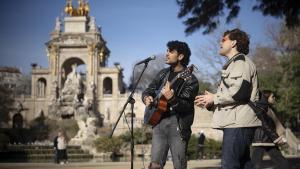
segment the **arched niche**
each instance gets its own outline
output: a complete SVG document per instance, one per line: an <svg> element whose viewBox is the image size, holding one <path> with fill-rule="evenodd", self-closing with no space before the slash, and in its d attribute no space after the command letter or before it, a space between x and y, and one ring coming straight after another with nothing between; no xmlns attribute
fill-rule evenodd
<svg viewBox="0 0 300 169"><path fill-rule="evenodd" d="M110 77L106 77L105 79L104 77L103 84L103 94L112 94L113 87L112 84L112 79Z"/></svg>

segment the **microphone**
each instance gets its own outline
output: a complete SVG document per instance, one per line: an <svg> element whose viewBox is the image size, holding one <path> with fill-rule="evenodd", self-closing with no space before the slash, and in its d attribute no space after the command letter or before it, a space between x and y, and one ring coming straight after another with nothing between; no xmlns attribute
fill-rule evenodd
<svg viewBox="0 0 300 169"><path fill-rule="evenodd" d="M139 65L143 63L147 63L152 60L155 60L156 57L157 56L153 55L149 57L135 64L135 65Z"/></svg>

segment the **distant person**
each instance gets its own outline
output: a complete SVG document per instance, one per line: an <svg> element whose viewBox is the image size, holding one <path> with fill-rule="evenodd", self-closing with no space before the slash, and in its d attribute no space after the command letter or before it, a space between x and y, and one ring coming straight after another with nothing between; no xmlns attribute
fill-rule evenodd
<svg viewBox="0 0 300 169"><path fill-rule="evenodd" d="M199 134L198 143L197 149L197 153L198 159L203 159L204 151L204 146L205 138L206 138L204 133L202 129Z"/></svg>
<svg viewBox="0 0 300 169"><path fill-rule="evenodd" d="M255 132L253 144L252 142L253 149L252 156L252 161L254 165L255 169L259 169L262 167L261 165L263 158L264 152L268 153L268 154L271 158L271 159L278 169L289 169L290 167L288 162L285 158L281 153L278 147L278 144L284 144L286 141L284 137L283 138L284 131L282 130L278 130L280 123L277 118L272 108L272 107L275 102L275 96L273 92L269 90L267 90L261 91L268 100L269 108L267 114L271 117L270 120L272 120L271 127L274 129L278 128L277 129L277 134L281 137L278 137L282 140L275 144L270 137L266 134L265 130L261 127L257 128Z"/></svg>
<svg viewBox="0 0 300 169"><path fill-rule="evenodd" d="M57 148L58 144L58 134L54 139L53 143L54 147L54 162L58 164L59 163L58 158L58 146Z"/></svg>
<svg viewBox="0 0 300 169"><path fill-rule="evenodd" d="M61 129L58 133L57 142L57 155L58 163L63 164L61 165L68 163L67 148L67 140L65 132L64 133Z"/></svg>

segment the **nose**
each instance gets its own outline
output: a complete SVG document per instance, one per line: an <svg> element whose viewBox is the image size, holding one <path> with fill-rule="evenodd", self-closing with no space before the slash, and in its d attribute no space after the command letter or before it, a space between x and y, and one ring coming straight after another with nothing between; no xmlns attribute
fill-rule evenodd
<svg viewBox="0 0 300 169"><path fill-rule="evenodd" d="M225 41L224 40L223 38L219 40L220 45L221 44Z"/></svg>
<svg viewBox="0 0 300 169"><path fill-rule="evenodd" d="M167 58L169 56L169 52L167 51L165 55Z"/></svg>

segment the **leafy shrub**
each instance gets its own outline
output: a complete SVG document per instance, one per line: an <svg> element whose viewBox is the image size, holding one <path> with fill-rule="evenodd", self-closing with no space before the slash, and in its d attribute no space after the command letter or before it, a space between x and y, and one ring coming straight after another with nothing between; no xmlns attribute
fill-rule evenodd
<svg viewBox="0 0 300 169"><path fill-rule="evenodd" d="M217 158L220 157L221 153L221 142L212 139L206 138L204 144L204 158L209 158L209 159L213 158ZM187 153L189 159L197 159L197 154L198 142L198 138L197 136L193 134L190 139L189 142L188 146Z"/></svg>
<svg viewBox="0 0 300 169"><path fill-rule="evenodd" d="M222 143L219 141L218 141L211 139L206 139L204 143L204 154L206 157L207 158L219 158L221 155L221 149Z"/></svg>
<svg viewBox="0 0 300 169"><path fill-rule="evenodd" d="M196 135L192 134L190 139L188 145L187 153L188 159L196 159L197 157L197 151L198 137L197 139Z"/></svg>
<svg viewBox="0 0 300 169"><path fill-rule="evenodd" d="M122 146L122 142L123 142L121 138L117 137L107 138L109 137L100 137L102 138L97 138L94 142L94 146L95 146L97 151L100 152L112 152L113 154L117 154L119 153Z"/></svg>

